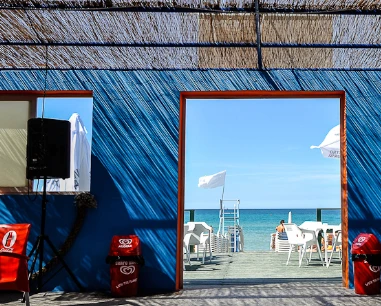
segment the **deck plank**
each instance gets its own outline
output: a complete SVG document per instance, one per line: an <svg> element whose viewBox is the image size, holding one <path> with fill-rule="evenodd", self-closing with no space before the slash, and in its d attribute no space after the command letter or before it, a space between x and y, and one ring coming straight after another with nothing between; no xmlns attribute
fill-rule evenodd
<svg viewBox="0 0 381 306"><path fill-rule="evenodd" d="M188 284L196 282L215 281L222 284L235 282L251 284L252 283L277 282L275 281L283 282L286 280L298 279L315 280L319 279L324 280L341 281L342 277L341 266L338 260L332 259L331 265L327 268L321 264L317 253L313 253L311 262L307 265L305 259L300 267L298 267L298 254L293 252L288 266L286 266L287 257L288 253L279 253L267 251L261 252L249 252L214 254L210 264L209 257L206 257L205 264L201 264L201 260L197 261L195 254L192 254L191 265L186 264L186 271L184 271L184 284Z"/></svg>

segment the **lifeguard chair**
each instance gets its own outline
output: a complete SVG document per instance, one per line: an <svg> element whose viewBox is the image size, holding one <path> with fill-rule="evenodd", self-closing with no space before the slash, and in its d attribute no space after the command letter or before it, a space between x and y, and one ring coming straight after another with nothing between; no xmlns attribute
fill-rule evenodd
<svg viewBox="0 0 381 306"><path fill-rule="evenodd" d="M26 254L27 243L30 231L30 224L2 224L0 227L0 290L11 290L25 292L25 302L26 306L30 306L29 299L29 295L28 264L28 258Z"/></svg>

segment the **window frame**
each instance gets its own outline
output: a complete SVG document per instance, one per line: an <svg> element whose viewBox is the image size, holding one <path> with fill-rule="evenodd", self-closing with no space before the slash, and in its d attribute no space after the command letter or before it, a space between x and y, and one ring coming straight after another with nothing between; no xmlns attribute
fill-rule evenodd
<svg viewBox="0 0 381 306"><path fill-rule="evenodd" d="M93 91L89 90L52 90L46 91L36 90L0 90L0 103L3 101L13 101L16 103L19 101L29 101L29 112L28 119L32 118L36 118L37 114L37 99L42 98L93 98ZM10 195L14 194L21 195L32 193L37 193L33 191L33 180L29 180L25 187L0 187L0 195ZM74 192L53 192L58 193L72 194ZM27 153L25 147L25 159ZM26 172L25 174L25 180L26 178ZM38 194L43 192L37 192Z"/></svg>

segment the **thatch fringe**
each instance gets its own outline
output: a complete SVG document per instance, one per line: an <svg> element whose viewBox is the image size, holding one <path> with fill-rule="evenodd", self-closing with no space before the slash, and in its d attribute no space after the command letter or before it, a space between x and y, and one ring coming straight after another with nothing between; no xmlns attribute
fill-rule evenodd
<svg viewBox="0 0 381 306"><path fill-rule="evenodd" d="M178 0L174 1L148 0L143 1L125 0L31 0L3 0L0 7L13 7L36 8L63 9L107 9L140 8L182 8L205 9L212 9L217 10L254 8L255 4L255 0L222 0L218 1L214 0L204 1L196 0ZM381 3L377 0L260 0L259 5L261 9L265 9L280 10L285 9L296 10L300 9L313 10L337 10L341 9L350 10L372 10L381 8Z"/></svg>
<svg viewBox="0 0 381 306"><path fill-rule="evenodd" d="M196 68L198 61L196 48L141 48L127 47L123 48L117 47L106 48L102 47L48 47L48 67L51 69L163 69L170 68L189 69ZM19 69L45 69L45 47L41 46L26 46L22 47L14 46L0 46L0 51L3 55L0 59L0 67L10 69L10 68Z"/></svg>
<svg viewBox="0 0 381 306"><path fill-rule="evenodd" d="M198 68L232 68L230 69L239 68L252 68L254 69L258 67L258 62L256 49L252 48L198 48Z"/></svg>
<svg viewBox="0 0 381 306"><path fill-rule="evenodd" d="M333 68L345 68L352 69L373 68L381 68L381 49L335 49L333 56Z"/></svg>
<svg viewBox="0 0 381 306"><path fill-rule="evenodd" d="M275 10L288 9L293 10L291 9L318 10L325 10L329 11L340 10L375 10L381 8L381 4L379 0L260 0L261 4L261 8L270 8Z"/></svg>

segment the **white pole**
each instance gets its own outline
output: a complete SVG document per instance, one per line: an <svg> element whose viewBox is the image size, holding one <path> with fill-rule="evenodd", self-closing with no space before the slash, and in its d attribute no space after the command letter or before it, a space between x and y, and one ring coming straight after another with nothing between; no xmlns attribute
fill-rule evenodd
<svg viewBox="0 0 381 306"><path fill-rule="evenodd" d="M223 221L221 222L220 223L220 224L222 228L222 235L224 236L225 233L224 232L225 225L224 224L224 210L223 203L224 189L225 185L223 185L222 194L220 202L220 221Z"/></svg>

